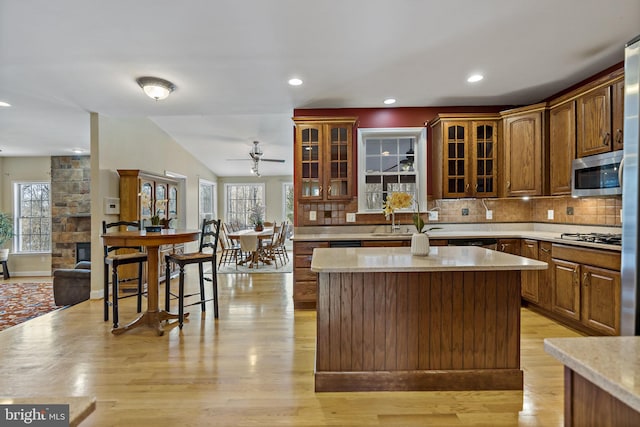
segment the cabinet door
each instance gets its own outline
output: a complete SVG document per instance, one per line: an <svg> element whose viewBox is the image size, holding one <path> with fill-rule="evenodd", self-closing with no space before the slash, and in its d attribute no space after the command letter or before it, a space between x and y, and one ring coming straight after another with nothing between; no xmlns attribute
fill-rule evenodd
<svg viewBox="0 0 640 427"><path fill-rule="evenodd" d="M323 197L322 180L323 176L322 171L322 151L321 146L323 125L319 124L298 124L296 128L296 162L299 187L299 198L307 200L321 200Z"/></svg>
<svg viewBox="0 0 640 427"><path fill-rule="evenodd" d="M615 271L584 265L582 267L582 291L583 295L582 304L582 320L584 324L598 331L608 335L619 335L620 331L620 273Z"/></svg>
<svg viewBox="0 0 640 427"><path fill-rule="evenodd" d="M622 150L624 147L623 138L624 106L624 79L612 85L612 121L613 143L613 150Z"/></svg>
<svg viewBox="0 0 640 427"><path fill-rule="evenodd" d="M469 133L468 122L461 121L457 122L447 122L443 124L443 161L444 169L443 196L446 198L465 197L470 195L470 187L468 176L470 168L469 161L468 143Z"/></svg>
<svg viewBox="0 0 640 427"><path fill-rule="evenodd" d="M539 270L524 270L521 274L521 293L523 298L534 303L538 303L540 299L539 296ZM532 259L538 259L539 246L538 242L533 240L523 239L521 246L521 256Z"/></svg>
<svg viewBox="0 0 640 427"><path fill-rule="evenodd" d="M551 309L552 291L552 258L551 253L552 247L550 242L539 242L538 260L548 263L548 268L539 272L538 278L539 278L538 292L539 298L538 304L545 309Z"/></svg>
<svg viewBox="0 0 640 427"><path fill-rule="evenodd" d="M327 173L325 180L327 186L326 193L326 199L333 199L348 198L351 194L351 175L352 125L340 123L338 124L328 124L325 129L327 138L326 142L327 156L327 165L326 169Z"/></svg>
<svg viewBox="0 0 640 427"><path fill-rule="evenodd" d="M542 112L530 112L504 118L505 160L505 176L507 196L542 195Z"/></svg>
<svg viewBox="0 0 640 427"><path fill-rule="evenodd" d="M575 157L576 138L575 133L576 126L575 101L571 101L554 107L550 111L550 191L552 195L571 194L571 174L572 162Z"/></svg>
<svg viewBox="0 0 640 427"><path fill-rule="evenodd" d="M497 249L498 251L516 255L520 255L521 251L520 244L520 239L499 239L497 243Z"/></svg>
<svg viewBox="0 0 640 427"><path fill-rule="evenodd" d="M611 99L610 95L611 87L607 86L592 91L580 96L577 100L577 157L582 157L611 151L612 142L611 125Z"/></svg>
<svg viewBox="0 0 640 427"><path fill-rule="evenodd" d="M552 291L552 311L568 318L580 321L580 264L554 258L552 261L552 282L553 286Z"/></svg>
<svg viewBox="0 0 640 427"><path fill-rule="evenodd" d="M486 122L472 122L472 133L471 153L470 157L472 164L471 182L473 186L472 191L472 195L479 197L497 197L497 130L498 126L496 121Z"/></svg>

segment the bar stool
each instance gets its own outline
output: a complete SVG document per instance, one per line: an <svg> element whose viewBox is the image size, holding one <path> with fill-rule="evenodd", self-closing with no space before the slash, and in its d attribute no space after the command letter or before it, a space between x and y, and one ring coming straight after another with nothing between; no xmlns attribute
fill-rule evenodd
<svg viewBox="0 0 640 427"><path fill-rule="evenodd" d="M137 312L140 313L142 308L143 283L143 263L147 261L147 254L143 252L141 247L105 246L104 247L104 321L109 321L109 312L108 308L111 304L113 313L113 327L117 329L119 320L118 315L118 299L127 298L137 296ZM119 296L119 287L118 266L138 263L137 289L136 293L131 295ZM125 227L140 230L141 228L140 223L136 221L131 222L125 221L121 221L110 223L102 222L103 234L105 234L109 228L117 227L118 231L121 227ZM112 273L112 294L110 299L109 295L109 267L111 267ZM133 250L126 253L114 253L121 249L128 249Z"/></svg>
<svg viewBox="0 0 640 427"><path fill-rule="evenodd" d="M221 220L217 220L203 220L199 251L194 253L180 254L171 254L165 255L166 269L165 292L165 310L169 311L170 300L171 296L176 297L176 295L171 293L170 286L170 265L172 262L178 265L179 269L179 288L177 297L179 302L179 327L182 329L184 317L184 307L193 305L200 304L202 312L206 311L205 303L212 300L214 304L214 317L218 319L217 264L216 262L218 238L220 228ZM185 295L184 290L184 266L198 263L199 271L200 300L185 305L184 299L199 294L195 293ZM204 280L212 281L213 293L213 298L205 299ZM211 279L204 277L204 263L211 262ZM204 252L208 247L212 252Z"/></svg>

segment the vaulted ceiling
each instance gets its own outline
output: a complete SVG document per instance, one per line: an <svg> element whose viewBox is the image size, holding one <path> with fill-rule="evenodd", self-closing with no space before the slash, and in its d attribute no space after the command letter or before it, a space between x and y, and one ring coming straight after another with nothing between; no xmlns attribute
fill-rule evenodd
<svg viewBox="0 0 640 427"><path fill-rule="evenodd" d="M640 32L640 0L459 0L445 1L393 0L182 0L114 0L99 2L80 0L0 0L0 99L13 105L0 108L0 156L69 155L72 148L89 148L89 111L113 117L147 117L222 177L251 173L226 159L247 158L254 139L261 141L265 157L287 159L285 163L261 164L262 175L292 174L292 114L294 108L383 107L383 98L397 98L396 106L518 105L536 102L623 60L624 44ZM147 74L170 80L178 87L170 97L157 103L144 95L134 79ZM465 81L469 74L481 72L486 78L473 86ZM292 77L300 77L305 83L294 88L286 83Z"/></svg>

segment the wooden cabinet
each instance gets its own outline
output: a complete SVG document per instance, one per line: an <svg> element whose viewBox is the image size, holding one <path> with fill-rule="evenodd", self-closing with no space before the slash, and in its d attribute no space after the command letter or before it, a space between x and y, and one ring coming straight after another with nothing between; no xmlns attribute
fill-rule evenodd
<svg viewBox="0 0 640 427"><path fill-rule="evenodd" d="M571 194L571 178L572 162L575 157L576 145L576 122L575 101L572 100L553 107L550 110L549 124L550 124L549 146L550 156L549 164L550 170L549 176L550 186L550 195L556 195Z"/></svg>
<svg viewBox="0 0 640 427"><path fill-rule="evenodd" d="M363 240L361 243L363 247L406 247L411 246L411 240Z"/></svg>
<svg viewBox="0 0 640 427"><path fill-rule="evenodd" d="M520 239L498 239L497 244L497 250L499 251L516 255L520 255L521 253L520 243Z"/></svg>
<svg viewBox="0 0 640 427"><path fill-rule="evenodd" d="M539 245L538 260L548 263L548 268L545 270L538 271L538 298L537 305L547 310L551 310L552 288L552 243L540 240Z"/></svg>
<svg viewBox="0 0 640 427"><path fill-rule="evenodd" d="M534 303L539 303L540 299L539 292L539 275L540 271L536 270L524 270L521 274L521 292L522 298ZM523 239L521 243L521 256L533 259L538 259L539 245L538 241L527 239Z"/></svg>
<svg viewBox="0 0 640 427"><path fill-rule="evenodd" d="M548 150L548 111L546 103L541 103L530 106L501 112L503 118L504 136L504 183L505 187L504 194L508 196L528 196L545 195L548 190L547 168L549 155Z"/></svg>
<svg viewBox="0 0 640 427"><path fill-rule="evenodd" d="M143 226L151 224L151 217L157 215L167 228L170 220L175 220L178 216L179 197L181 197L179 190L178 182L169 178L146 173L136 169L119 169L118 173L120 177L120 220L127 221L140 221ZM164 255L171 253L184 253L184 244L160 246L160 255L159 276L160 280L164 280ZM136 266L123 266L121 276L127 273L127 268ZM132 278L138 273L131 273ZM135 283L129 286L136 287ZM126 282L123 287L127 288ZM174 263L172 268L176 268Z"/></svg>
<svg viewBox="0 0 640 427"><path fill-rule="evenodd" d="M329 248L329 241L294 241L293 245L294 279L293 291L294 309L315 309L317 297L317 274L310 271L313 249L318 248Z"/></svg>
<svg viewBox="0 0 640 427"><path fill-rule="evenodd" d="M353 139L353 129L357 118L347 117L293 117L296 127L295 136L295 165L294 170L296 191L299 200L334 200L351 198L353 194L353 173L352 169Z"/></svg>
<svg viewBox="0 0 640 427"><path fill-rule="evenodd" d="M594 88L578 97L576 101L577 105L577 157L581 157L608 152L614 150L619 150L623 148L624 81L617 80L606 85Z"/></svg>
<svg viewBox="0 0 640 427"><path fill-rule="evenodd" d="M498 193L498 142L499 116L495 114L440 114L431 122L433 142L433 190L435 198L482 197L496 197Z"/></svg>
<svg viewBox="0 0 640 427"><path fill-rule="evenodd" d="M619 335L620 331L620 254L616 252L574 247L565 245L553 244L552 249L552 311L568 319L578 322L589 330L599 334L610 335Z"/></svg>

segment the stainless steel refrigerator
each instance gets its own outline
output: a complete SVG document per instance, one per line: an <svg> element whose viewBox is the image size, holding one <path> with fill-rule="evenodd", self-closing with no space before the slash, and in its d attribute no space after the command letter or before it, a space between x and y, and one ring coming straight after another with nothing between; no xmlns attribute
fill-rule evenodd
<svg viewBox="0 0 640 427"><path fill-rule="evenodd" d="M623 208L622 215L622 248L621 271L622 288L621 301L621 335L640 335L640 296L638 270L638 221L640 217L638 213L639 203L639 172L638 167L639 145L639 130L640 126L639 115L640 99L639 95L640 73L640 35L627 44L625 48L625 66L624 131L624 158L622 170L623 180L622 204Z"/></svg>

